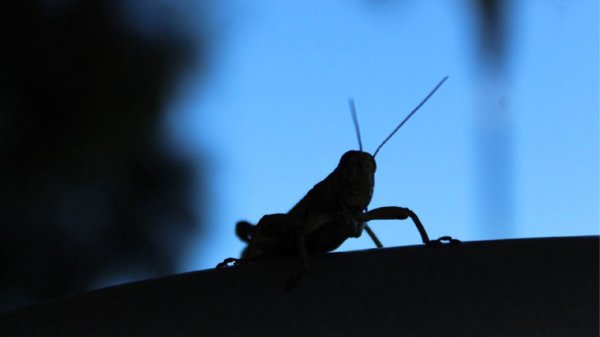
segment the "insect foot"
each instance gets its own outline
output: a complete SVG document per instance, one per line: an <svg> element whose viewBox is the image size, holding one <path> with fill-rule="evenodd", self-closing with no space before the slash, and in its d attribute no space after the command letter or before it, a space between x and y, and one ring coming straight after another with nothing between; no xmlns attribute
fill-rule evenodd
<svg viewBox="0 0 600 337"><path fill-rule="evenodd" d="M245 259L231 258L226 258L215 267L218 269L233 267L237 266L246 262L246 260Z"/></svg>
<svg viewBox="0 0 600 337"><path fill-rule="evenodd" d="M435 240L429 240L426 244L426 245L431 246L453 245L457 245L461 244L461 240L455 239L450 236L443 236Z"/></svg>

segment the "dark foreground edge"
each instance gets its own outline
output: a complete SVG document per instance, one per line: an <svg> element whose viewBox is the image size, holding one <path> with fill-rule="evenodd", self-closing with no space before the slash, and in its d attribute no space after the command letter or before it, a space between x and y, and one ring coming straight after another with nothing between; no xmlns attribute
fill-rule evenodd
<svg viewBox="0 0 600 337"><path fill-rule="evenodd" d="M285 289L285 284L298 266L298 261L283 259L264 261L227 269L199 271L94 291L21 309L0 317L0 336L337 336L599 336L599 236L470 242L457 246L430 247L416 246L330 254L314 257L312 269L291 292Z"/></svg>

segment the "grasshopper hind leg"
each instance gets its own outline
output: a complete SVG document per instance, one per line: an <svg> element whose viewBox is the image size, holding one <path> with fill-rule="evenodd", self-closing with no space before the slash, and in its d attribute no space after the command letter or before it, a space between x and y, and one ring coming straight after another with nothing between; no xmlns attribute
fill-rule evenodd
<svg viewBox="0 0 600 337"><path fill-rule="evenodd" d="M288 256L296 253L295 247L293 241L297 235L296 234L300 224L299 220L286 214L270 214L262 217L256 226L251 227L252 233L245 252L245 258L252 260L266 255L279 256Z"/></svg>
<svg viewBox="0 0 600 337"><path fill-rule="evenodd" d="M256 231L257 226L250 223L246 221L241 221L236 224L235 231L236 235L240 240L249 244L251 240L254 235ZM248 249L249 245L247 245L242 251L239 258L235 258L231 257L225 259L216 266L216 268L224 268L229 267L236 266L248 260L247 257Z"/></svg>

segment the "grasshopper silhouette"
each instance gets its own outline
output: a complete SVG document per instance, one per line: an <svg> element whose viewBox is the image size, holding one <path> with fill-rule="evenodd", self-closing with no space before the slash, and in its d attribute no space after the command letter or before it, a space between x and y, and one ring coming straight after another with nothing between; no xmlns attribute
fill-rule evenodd
<svg viewBox="0 0 600 337"><path fill-rule="evenodd" d="M315 186L286 214L271 214L263 216L256 226L244 221L238 222L236 226L236 234L243 241L248 243L241 260L229 258L217 266L224 267L230 263L267 257L290 256L297 255L301 257L304 270L309 270L309 255L328 252L338 248L346 239L360 237L364 229L379 248L383 245L366 223L372 220L402 220L411 218L417 228L423 242L428 245L439 245L444 242L457 243L461 241L445 236L431 241L424 227L415 213L407 208L393 206L377 208L369 211L367 209L372 197L374 185L374 174L376 170L376 163L374 158L382 147L400 128L439 88L448 79L447 75L392 132L379 146L373 155L362 151L362 143L354 103L351 99L350 106L359 144L359 151L347 151L341 158L335 170Z"/></svg>

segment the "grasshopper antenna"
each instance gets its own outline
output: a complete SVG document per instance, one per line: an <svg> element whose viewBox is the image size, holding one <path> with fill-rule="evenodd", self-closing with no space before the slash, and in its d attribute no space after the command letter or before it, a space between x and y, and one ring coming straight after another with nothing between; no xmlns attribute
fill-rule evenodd
<svg viewBox="0 0 600 337"><path fill-rule="evenodd" d="M428 100L441 86L448 78L448 76L445 76L434 88L412 111L411 113L407 115L404 119L389 135L377 148L373 155L373 157L375 157L384 144L407 122L407 120L411 118L413 114L421 108L421 106L425 104Z"/></svg>
<svg viewBox="0 0 600 337"><path fill-rule="evenodd" d="M358 120L357 117L356 110L353 98L349 98L349 104L352 116L355 129L359 145L359 149L362 153L363 149L361 137Z"/></svg>

